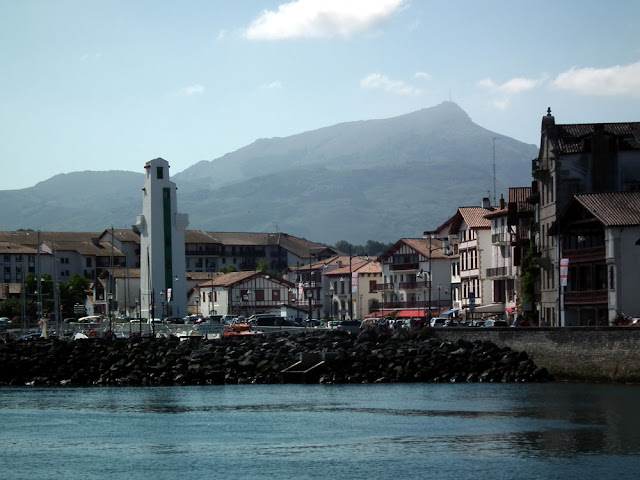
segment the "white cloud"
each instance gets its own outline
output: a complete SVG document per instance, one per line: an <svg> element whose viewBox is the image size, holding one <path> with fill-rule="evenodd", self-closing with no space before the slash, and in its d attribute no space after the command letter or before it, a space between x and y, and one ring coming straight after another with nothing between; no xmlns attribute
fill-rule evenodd
<svg viewBox="0 0 640 480"><path fill-rule="evenodd" d="M430 74L425 72L417 72L414 74L414 78L416 79L429 80L432 78Z"/></svg>
<svg viewBox="0 0 640 480"><path fill-rule="evenodd" d="M86 53L81 56L81 61L85 62L90 61L95 61L100 60L100 59L102 55L101 53L97 53L93 54Z"/></svg>
<svg viewBox="0 0 640 480"><path fill-rule="evenodd" d="M381 89L393 94L402 95L417 95L421 93L421 90L406 84L401 81L389 79L387 76L376 73L372 73L360 81L361 88Z"/></svg>
<svg viewBox="0 0 640 480"><path fill-rule="evenodd" d="M477 82L477 86L486 90L493 96L492 102L495 107L501 110L505 110L514 96L533 89L543 84L546 78L542 77L538 79L514 78L500 85L496 84L490 77Z"/></svg>
<svg viewBox="0 0 640 480"><path fill-rule="evenodd" d="M629 65L623 66L617 65L612 67L600 69L592 68L573 68L558 75L552 84L557 88L584 95L621 96L640 97L640 61Z"/></svg>
<svg viewBox="0 0 640 480"><path fill-rule="evenodd" d="M181 89L181 93L186 96L190 96L202 94L204 91L204 87L201 85L192 85Z"/></svg>
<svg viewBox="0 0 640 480"><path fill-rule="evenodd" d="M217 36L217 40L221 40L225 38L227 33L225 29L221 29L218 33Z"/></svg>
<svg viewBox="0 0 640 480"><path fill-rule="evenodd" d="M262 85L262 87L260 88L267 89L280 89L284 87L280 81L274 81L270 83Z"/></svg>
<svg viewBox="0 0 640 480"><path fill-rule="evenodd" d="M292 2L281 4L276 11L265 10L244 32L245 37L252 40L270 40L300 38L311 38L330 37L336 35L345 37L377 27L400 9L405 0L297 0Z"/></svg>

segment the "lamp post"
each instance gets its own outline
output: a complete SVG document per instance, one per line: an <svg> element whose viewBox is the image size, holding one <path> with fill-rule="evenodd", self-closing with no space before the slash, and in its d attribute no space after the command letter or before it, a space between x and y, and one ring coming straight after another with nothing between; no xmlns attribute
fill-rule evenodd
<svg viewBox="0 0 640 480"><path fill-rule="evenodd" d="M140 337L142 336L142 326L141 328L142 323L141 318L141 314L139 311L139 300L137 297L135 300L135 307L136 317L138 321L139 325L139 329Z"/></svg>
<svg viewBox="0 0 640 480"><path fill-rule="evenodd" d="M111 305L113 297L113 293L109 292L108 294L107 292L107 314L109 321L109 330L111 333L112 329L112 322L111 309Z"/></svg>
<svg viewBox="0 0 640 480"><path fill-rule="evenodd" d="M200 310L199 312L200 297L198 292L198 296L195 298L196 310L196 316L199 315Z"/></svg>
<svg viewBox="0 0 640 480"><path fill-rule="evenodd" d="M335 289L333 283L330 283L329 289L330 301L330 320L333 320L333 302L334 304L333 298L335 293Z"/></svg>
<svg viewBox="0 0 640 480"><path fill-rule="evenodd" d="M164 291L163 289L160 293L161 301L161 309L162 307L161 314L161 323L164 323L164 312L165 304Z"/></svg>
<svg viewBox="0 0 640 480"><path fill-rule="evenodd" d="M437 284L438 294L438 305L437 303L438 311L438 315L440 314L441 306L441 295L440 297L441 289L441 284L439 283Z"/></svg>
<svg viewBox="0 0 640 480"><path fill-rule="evenodd" d="M311 320L313 315L312 312L312 302L313 292L310 286L306 291L305 293L307 297L309 304L309 309L308 320Z"/></svg>

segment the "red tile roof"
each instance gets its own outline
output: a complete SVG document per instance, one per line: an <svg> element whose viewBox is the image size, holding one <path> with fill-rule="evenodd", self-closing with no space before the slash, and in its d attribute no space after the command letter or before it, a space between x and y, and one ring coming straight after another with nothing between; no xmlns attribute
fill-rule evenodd
<svg viewBox="0 0 640 480"><path fill-rule="evenodd" d="M605 134L619 137L618 148L621 150L640 150L640 122L630 122L628 123L579 124L555 124L553 132L553 136L551 140L557 152L565 154L582 153L585 149L584 139L592 136L597 126L602 127Z"/></svg>
<svg viewBox="0 0 640 480"><path fill-rule="evenodd" d="M640 192L613 192L611 193L589 193L576 195L575 199L599 221L606 226L636 226L640 225Z"/></svg>

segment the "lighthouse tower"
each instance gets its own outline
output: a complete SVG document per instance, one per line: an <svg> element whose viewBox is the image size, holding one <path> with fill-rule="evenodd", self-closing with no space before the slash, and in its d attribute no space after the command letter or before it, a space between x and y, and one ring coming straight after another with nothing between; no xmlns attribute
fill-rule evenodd
<svg viewBox="0 0 640 480"><path fill-rule="evenodd" d="M136 228L140 233L141 246L140 251L140 265L141 269L140 284L140 310L142 318L181 317L187 314L186 280L185 269L185 231L188 225L188 214L177 213L176 184L170 181L168 162L160 157L145 163L145 183L143 189L142 214L137 216Z"/></svg>

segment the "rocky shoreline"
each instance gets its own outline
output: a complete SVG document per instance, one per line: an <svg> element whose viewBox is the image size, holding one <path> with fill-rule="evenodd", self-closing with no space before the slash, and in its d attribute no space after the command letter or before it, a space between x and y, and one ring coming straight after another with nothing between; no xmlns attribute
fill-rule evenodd
<svg viewBox="0 0 640 480"><path fill-rule="evenodd" d="M292 333L288 332L211 340L193 338L186 341L174 339L119 339L112 341L97 339L71 341L61 340L13 341L0 344L0 386L162 386L185 385L272 384L287 381L281 372L298 361L301 353L328 353L331 360L324 363L313 378L313 383L336 384L413 382L542 382L552 380L546 369L537 367L525 352L519 352L484 341L469 342L461 339L451 342L435 339L428 329L421 331L382 332L371 329L357 335L331 330Z"/></svg>

